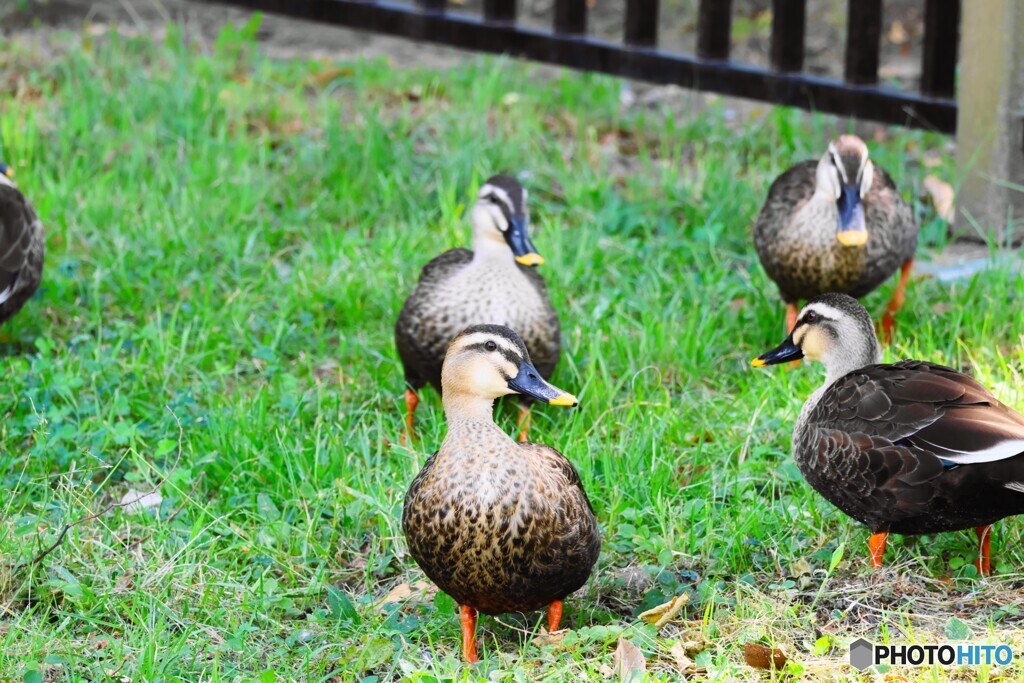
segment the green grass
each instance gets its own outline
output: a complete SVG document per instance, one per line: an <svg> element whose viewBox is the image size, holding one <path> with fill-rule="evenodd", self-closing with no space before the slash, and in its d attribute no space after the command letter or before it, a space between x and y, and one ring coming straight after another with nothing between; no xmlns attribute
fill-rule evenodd
<svg viewBox="0 0 1024 683"><path fill-rule="evenodd" d="M622 635L644 650L652 678L671 677L680 643L708 680L765 678L743 662L744 642L781 646L791 662L774 680L856 677L845 664L852 639L935 642L966 624L972 639L1021 644L1022 526L1016 519L998 525L993 544L998 575L980 583L973 575L974 541L965 533L893 541L881 575L866 568L866 532L811 492L789 456L790 431L802 401L821 381L821 368L754 372L748 359L781 340L783 308L752 252L750 225L772 179L793 161L818 155L835 121L777 109L731 124L721 104L700 111L620 107L618 81L566 71L549 78L518 62L477 57L450 71L396 70L381 62L273 61L259 54L251 26L226 31L207 54L172 30L166 40L67 37L70 47L47 59L17 39L0 47L0 150L47 225L48 251L43 290L3 331L0 445L0 680L411 680L604 680ZM444 595L384 600L392 589L424 579L406 552L398 521L404 490L445 433L439 398L428 390L419 412L422 441L411 448L395 446L402 424L401 373L392 338L393 320L429 256L468 241L467 208L480 181L499 170L528 174L534 238L548 262L542 268L564 327L564 355L553 382L582 398L579 410L536 409L532 437L564 452L579 470L605 534L602 556L590 585L566 603L568 634L560 646L536 644L540 615L480 620L482 664L470 672L460 661L457 619ZM969 366L1008 403L1022 408L1021 275L995 270L956 284L915 279L889 358L911 356ZM916 205L923 222L922 256L941 244L944 227L917 198L925 174L953 175L943 137L891 129L871 152ZM155 516L114 509L72 528L55 552L33 563L62 526L156 485L164 500ZM1002 670L902 670L912 680L995 680L1024 676L1020 665ZM685 591L691 600L679 617L658 633L634 615ZM877 316L891 291L891 283L865 301ZM940 150L939 168L922 167L925 150ZM514 411L503 409L498 422L512 431Z"/></svg>

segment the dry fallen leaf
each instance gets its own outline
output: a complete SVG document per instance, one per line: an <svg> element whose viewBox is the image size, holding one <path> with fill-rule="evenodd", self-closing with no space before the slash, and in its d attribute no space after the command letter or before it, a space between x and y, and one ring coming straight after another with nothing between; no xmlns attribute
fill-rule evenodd
<svg viewBox="0 0 1024 683"><path fill-rule="evenodd" d="M379 608L389 604L404 602L413 598L420 600L425 600L432 591L433 585L423 580L419 580L410 586L410 584L403 582L395 586L385 597L381 599L377 606Z"/></svg>
<svg viewBox="0 0 1024 683"><path fill-rule="evenodd" d="M933 204L938 215L944 220L951 223L955 220L954 190L950 184L933 175L928 175L923 182L923 187L931 197Z"/></svg>
<svg viewBox="0 0 1024 683"><path fill-rule="evenodd" d="M771 648L755 643L747 642L744 647L744 655L747 664L754 668L768 670L773 668L780 671L786 664L787 658L781 650Z"/></svg>
<svg viewBox="0 0 1024 683"><path fill-rule="evenodd" d="M795 577L811 574L812 568L810 564L806 559L801 557L794 561L790 566L791 575Z"/></svg>
<svg viewBox="0 0 1024 683"><path fill-rule="evenodd" d="M545 631L532 639L531 643L536 646L540 647L547 646L560 646L566 635L569 632L568 629L563 629L552 633Z"/></svg>
<svg viewBox="0 0 1024 683"><path fill-rule="evenodd" d="M659 629L668 623L681 609L689 601L689 595L684 593L667 602L646 611L640 614L639 618L653 625Z"/></svg>
<svg viewBox="0 0 1024 683"><path fill-rule="evenodd" d="M681 644L686 655L692 658L696 656L707 648L708 644L702 635L698 633L695 639L684 639Z"/></svg>
<svg viewBox="0 0 1024 683"><path fill-rule="evenodd" d="M691 675L701 673L702 670L697 667L695 663L688 655L685 645L681 642L676 641L669 650L674 663L679 672L685 675Z"/></svg>
<svg viewBox="0 0 1024 683"><path fill-rule="evenodd" d="M354 75L354 70L350 67L333 67L311 75L307 80L307 85L322 88L328 85L335 80L345 77L350 77Z"/></svg>
<svg viewBox="0 0 1024 683"><path fill-rule="evenodd" d="M613 657L614 675L618 676L619 681L624 683L641 678L646 669L646 660L641 650L625 638L620 637Z"/></svg>
<svg viewBox="0 0 1024 683"><path fill-rule="evenodd" d="M153 491L149 492L142 492L134 490L130 490L124 494L119 503L126 513L135 514L150 512L158 510L163 500L161 495L157 492Z"/></svg>
<svg viewBox="0 0 1024 683"><path fill-rule="evenodd" d="M888 40L894 44L901 44L907 41L909 38L908 34L903 24L900 20L896 20L892 24L888 33Z"/></svg>

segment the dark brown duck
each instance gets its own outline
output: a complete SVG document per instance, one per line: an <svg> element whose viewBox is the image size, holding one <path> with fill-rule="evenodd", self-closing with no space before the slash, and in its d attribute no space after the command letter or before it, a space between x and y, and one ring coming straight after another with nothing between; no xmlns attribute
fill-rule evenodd
<svg viewBox="0 0 1024 683"><path fill-rule="evenodd" d="M1024 417L998 401L989 390L969 376L948 367L913 359L884 365L868 311L850 296L829 293L812 299L801 310L792 333L780 346L754 360L755 367L805 358L820 361L826 366L826 382L805 402L793 434L793 455L802 473L812 487L842 511L870 528L870 546L872 566L880 568L888 533L923 534L975 528L981 546L977 567L982 574L990 573L990 526L1002 518L1024 513Z"/></svg>
<svg viewBox="0 0 1024 683"><path fill-rule="evenodd" d="M45 240L42 225L33 207L11 180L11 170L4 164L0 162L0 325L16 314L37 290L41 281L45 248Z"/></svg>
<svg viewBox="0 0 1024 683"><path fill-rule="evenodd" d="M472 212L473 251L460 248L447 251L432 260L423 268L417 285L404 304L395 326L396 345L403 365L406 385L406 435L413 436L413 417L418 401L418 391L429 382L441 392L441 369L449 342L468 325L483 323L505 325L520 332L543 379L551 378L560 355L560 326L558 317L550 301L543 278L534 267L544 263L528 235L527 192L518 181L508 175L495 175L481 187ZM520 440L526 440L529 426L528 399L522 399L520 415Z"/></svg>
<svg viewBox="0 0 1024 683"><path fill-rule="evenodd" d="M827 292L839 292L860 298L870 293L900 269L901 276L882 321L886 338L892 334L895 314L902 306L916 248L919 230L909 205L899 194L891 177L869 159L867 147L861 139L852 135L844 135L831 142L821 160L801 162L780 175L772 185L754 228L754 244L766 273L776 283L787 306L787 332L793 329L799 302Z"/></svg>
<svg viewBox="0 0 1024 683"><path fill-rule="evenodd" d="M493 421L493 400L517 392L554 405L576 406L577 399L542 380L518 334L503 326L476 325L467 329L452 342L443 365L442 377L447 433L439 450L430 457L406 494L401 524L412 556L430 579L461 606L464 657L476 662L475 626L477 611L489 614L532 611L547 606L549 631L558 630L564 599L585 584L598 557L601 540L593 510L575 468L561 453L545 445L512 441Z"/></svg>

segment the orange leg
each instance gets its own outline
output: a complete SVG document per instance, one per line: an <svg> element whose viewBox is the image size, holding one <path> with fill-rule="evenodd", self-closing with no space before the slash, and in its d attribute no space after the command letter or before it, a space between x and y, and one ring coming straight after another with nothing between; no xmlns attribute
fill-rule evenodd
<svg viewBox="0 0 1024 683"><path fill-rule="evenodd" d="M799 312L799 306L795 303L787 303L786 318L786 334L790 334L796 325Z"/></svg>
<svg viewBox="0 0 1024 683"><path fill-rule="evenodd" d="M880 569L883 565L883 557L886 549L888 532L879 532L871 535L869 539L869 545L871 565L874 570Z"/></svg>
<svg viewBox="0 0 1024 683"><path fill-rule="evenodd" d="M406 389L405 396L406 407L407 411L405 420L406 426L405 432L401 436L399 441L400 445L404 445L409 441L415 441L414 426L414 414L419 402L418 394L411 389Z"/></svg>
<svg viewBox="0 0 1024 683"><path fill-rule="evenodd" d="M980 575L987 576L991 574L991 554L990 550L991 532L991 525L976 527L974 530L978 538L980 548L979 557L975 565L978 569Z"/></svg>
<svg viewBox="0 0 1024 683"><path fill-rule="evenodd" d="M476 610L472 607L468 605L462 605L460 617L463 637L463 652L464 656L469 663L476 663L478 660L476 649L475 631L477 614Z"/></svg>
<svg viewBox="0 0 1024 683"><path fill-rule="evenodd" d="M905 303L905 290L909 280L914 261L913 257L906 261L901 268L901 272L898 283L888 304L882 320L882 325L883 339L886 344L891 344L893 332L895 327L895 314L899 312Z"/></svg>
<svg viewBox="0 0 1024 683"><path fill-rule="evenodd" d="M549 605L547 610L548 628L548 633L553 633L559 630L559 626L562 615L563 607L562 601L556 600Z"/></svg>
<svg viewBox="0 0 1024 683"><path fill-rule="evenodd" d="M519 429L518 438L519 443L528 441L528 436L531 425L531 409L529 405L519 404L518 411L517 425Z"/></svg>

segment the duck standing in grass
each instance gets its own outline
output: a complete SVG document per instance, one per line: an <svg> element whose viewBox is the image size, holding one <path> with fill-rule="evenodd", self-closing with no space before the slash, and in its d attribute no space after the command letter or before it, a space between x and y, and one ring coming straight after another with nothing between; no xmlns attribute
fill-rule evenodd
<svg viewBox="0 0 1024 683"><path fill-rule="evenodd" d="M765 271L776 284L787 306L786 331L792 331L799 308L798 303L828 292L838 292L861 298L874 290L899 269L900 278L882 320L884 337L890 340L895 322L894 316L904 304L904 293L912 268L919 230L909 205L899 194L889 174L871 162L865 142L853 135L842 135L829 144L827 151L818 161L809 160L792 167L774 181L754 228L754 244Z"/></svg>
<svg viewBox="0 0 1024 683"><path fill-rule="evenodd" d="M439 450L431 456L410 487L404 502L402 525L411 555L429 578L460 605L464 655L469 662L477 661L475 637L476 615L531 611L547 606L548 631L558 631L564 599L585 584L599 555L601 538L591 505L573 465L555 449L541 444L515 442L493 422L493 400L515 392L553 405L576 406L576 398L545 382L533 364L521 338L506 326L474 325L452 340L442 367L442 398L448 430Z"/></svg>
<svg viewBox="0 0 1024 683"><path fill-rule="evenodd" d="M948 367L917 360L880 364L881 351L866 308L847 295L828 294L811 299L801 310L791 333L782 344L752 361L755 368L805 358L822 362L827 370L825 382L805 403L793 433L793 455L802 473L813 488L843 512L869 527L872 533L869 544L872 567L881 568L888 533L916 535L975 528L981 552L976 566L982 575L990 574L990 526L1005 517L1024 513L1024 417L999 402L988 389L970 377Z"/></svg>
<svg viewBox="0 0 1024 683"><path fill-rule="evenodd" d="M547 380L553 373L560 355L560 322L549 298L543 278L534 268L543 262L528 234L527 192L517 180L507 175L494 175L481 187L472 212L473 250L459 248L446 251L429 262L423 269L417 285L404 304L395 326L396 345L404 368L406 385L406 430L402 440L414 438L414 413L419 400L417 392L428 382L442 392L441 369L449 343L466 326L481 323L507 325L521 334L542 377ZM519 440L526 441L529 429L529 398L520 399Z"/></svg>
<svg viewBox="0 0 1024 683"><path fill-rule="evenodd" d="M11 180L12 171L4 164L0 162L0 324L14 316L37 290L41 281L45 247L45 240L42 225L33 207Z"/></svg>

